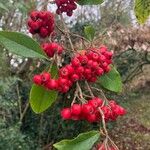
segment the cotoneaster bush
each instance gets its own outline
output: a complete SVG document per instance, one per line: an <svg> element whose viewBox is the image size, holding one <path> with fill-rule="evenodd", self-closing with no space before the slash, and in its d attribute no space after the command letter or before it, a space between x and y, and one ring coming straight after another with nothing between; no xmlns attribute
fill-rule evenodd
<svg viewBox="0 0 150 150"><path fill-rule="evenodd" d="M49 62L47 67L39 74L35 74L33 77L33 85L30 92L30 105L33 111L38 114L43 112L49 108L57 99L58 95L64 94L69 95L71 90L73 93L70 99L69 105L65 108L61 107L60 115L63 120L84 121L90 124L95 123L99 124L99 129L79 134L76 138L69 140L64 140L57 143L53 144L54 148L61 150L72 150L76 149L83 150L91 150L89 149L98 150L119 150L109 135L107 128L107 122L114 121L120 116L126 115L126 110L118 104L114 100L106 98L103 90L106 89L115 92L121 92L122 88L122 82L119 74L113 65L113 52L108 49L103 43L100 43L101 46L94 45L95 31L94 27L90 26L86 26L84 29L84 37L70 32L65 23L63 15L66 14L68 17L73 15L73 11L77 8L77 3L80 5L94 5L100 4L104 1L90 0L55 0L49 4L57 4L56 15L47 10L31 10L27 23L28 29L30 33L39 39L39 43L35 41L31 38L21 33L4 31L0 31L0 43L11 52L25 57L41 59ZM70 44L70 46L63 44L58 41L56 43L57 34L55 34L56 28L65 36L65 40ZM83 43L82 49L73 46L72 36L76 36L76 38L82 39ZM54 20L57 14L63 26L62 28L58 27L61 26ZM63 60L66 59L65 55L67 55L68 63L64 65ZM101 141L100 136L105 140ZM61 100L65 103L64 99Z"/></svg>

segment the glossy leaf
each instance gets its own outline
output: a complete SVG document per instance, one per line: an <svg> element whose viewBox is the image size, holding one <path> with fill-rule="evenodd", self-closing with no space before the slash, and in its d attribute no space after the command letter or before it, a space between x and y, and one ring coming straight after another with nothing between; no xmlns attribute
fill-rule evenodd
<svg viewBox="0 0 150 150"><path fill-rule="evenodd" d="M104 2L104 0L78 0L77 3L81 5L96 5L100 4Z"/></svg>
<svg viewBox="0 0 150 150"><path fill-rule="evenodd" d="M138 22L142 24L142 23L146 23L145 22L150 16L150 1L148 0L135 0L135 8L134 9L136 17L138 21Z"/></svg>
<svg viewBox="0 0 150 150"><path fill-rule="evenodd" d="M58 92L54 91L50 91L45 89L44 87L40 86L38 86L34 84L32 87L30 94L30 103L32 110L36 113L40 113L44 111L51 106L56 99L58 94Z"/></svg>
<svg viewBox="0 0 150 150"><path fill-rule="evenodd" d="M86 26L84 29L84 33L86 38L91 41L94 39L95 33L95 28L94 30L93 26Z"/></svg>
<svg viewBox="0 0 150 150"><path fill-rule="evenodd" d="M105 74L99 78L99 81L100 85L108 90L115 92L121 92L122 88L122 83L120 75L118 71L113 67L110 72Z"/></svg>
<svg viewBox="0 0 150 150"><path fill-rule="evenodd" d="M100 135L98 131L92 131L88 132L79 134L76 138L75 138L71 140L63 140L53 145L57 150L90 150L93 146L95 142L99 139Z"/></svg>
<svg viewBox="0 0 150 150"><path fill-rule="evenodd" d="M38 43L28 36L24 34L17 32L1 31L0 32L0 44L4 46L5 48L11 52L21 56L33 58L46 58L46 57L43 52Z"/></svg>

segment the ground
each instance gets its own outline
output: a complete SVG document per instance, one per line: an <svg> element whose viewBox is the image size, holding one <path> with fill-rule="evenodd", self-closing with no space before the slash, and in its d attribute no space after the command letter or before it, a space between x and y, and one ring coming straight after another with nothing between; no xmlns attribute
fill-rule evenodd
<svg viewBox="0 0 150 150"><path fill-rule="evenodd" d="M116 142L119 147L120 150L150 150L150 92L150 88L147 87L145 91L145 88L144 90L142 89L135 93L134 93L126 99L126 103L124 103L124 108L125 106L128 112L126 115L126 116L120 118L117 122L117 124L113 130L111 130L111 135L112 139Z"/></svg>

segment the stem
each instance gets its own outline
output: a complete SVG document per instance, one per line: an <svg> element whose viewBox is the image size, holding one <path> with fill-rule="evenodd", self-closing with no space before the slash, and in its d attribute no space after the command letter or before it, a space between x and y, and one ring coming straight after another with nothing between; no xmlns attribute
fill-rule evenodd
<svg viewBox="0 0 150 150"><path fill-rule="evenodd" d="M69 30L66 25L64 21L64 19L61 13L60 18L61 16L61 20L63 24L65 31L66 34L70 44L71 48L74 53L74 50L75 52L74 47L69 34Z"/></svg>
<svg viewBox="0 0 150 150"><path fill-rule="evenodd" d="M21 116L20 121L21 123L26 113L28 108L29 108L29 102L27 102L24 110L23 111L22 115Z"/></svg>
<svg viewBox="0 0 150 150"><path fill-rule="evenodd" d="M104 132L104 133L106 136L107 137L108 137L108 133L106 128L105 117L103 112L100 107L98 108L102 117L102 121Z"/></svg>
<svg viewBox="0 0 150 150"><path fill-rule="evenodd" d="M20 119L21 121L22 115L22 110L21 103L21 99L19 89L18 83L16 87L18 99L18 105L19 109Z"/></svg>
<svg viewBox="0 0 150 150"><path fill-rule="evenodd" d="M87 81L85 81L85 83L89 92L90 92L91 97L94 98L95 97Z"/></svg>
<svg viewBox="0 0 150 150"><path fill-rule="evenodd" d="M76 84L78 91L79 95L77 95L77 96L82 103L85 103L86 101L83 97L83 93L80 86L78 82Z"/></svg>
<svg viewBox="0 0 150 150"><path fill-rule="evenodd" d="M71 106L75 103L78 93L78 88L76 88L76 89L73 100L71 104Z"/></svg>

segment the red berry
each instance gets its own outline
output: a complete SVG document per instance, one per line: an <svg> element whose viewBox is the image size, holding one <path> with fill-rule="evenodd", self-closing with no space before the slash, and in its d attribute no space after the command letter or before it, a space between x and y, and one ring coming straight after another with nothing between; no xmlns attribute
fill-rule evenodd
<svg viewBox="0 0 150 150"><path fill-rule="evenodd" d="M44 84L48 82L50 80L51 76L49 73L45 72L41 74L42 82Z"/></svg>
<svg viewBox="0 0 150 150"><path fill-rule="evenodd" d="M99 105L97 101L98 100L93 99L91 100L89 100L88 103L89 104L92 106L94 107L92 108L97 108Z"/></svg>
<svg viewBox="0 0 150 150"><path fill-rule="evenodd" d="M47 37L49 33L48 34L48 30L44 27L41 27L40 29L40 33L39 33L42 38L43 38Z"/></svg>
<svg viewBox="0 0 150 150"><path fill-rule="evenodd" d="M90 114L86 116L87 121L91 123L98 121L97 120L96 114L94 113L92 114Z"/></svg>
<svg viewBox="0 0 150 150"><path fill-rule="evenodd" d="M80 61L81 64L83 65L87 64L88 60L88 57L84 55L82 55L78 57Z"/></svg>
<svg viewBox="0 0 150 150"><path fill-rule="evenodd" d="M80 114L82 110L82 108L80 104L73 104L71 107L71 114L76 115L80 115Z"/></svg>
<svg viewBox="0 0 150 150"><path fill-rule="evenodd" d="M74 82L78 81L79 80L79 76L77 74L73 74L71 77L71 81Z"/></svg>
<svg viewBox="0 0 150 150"><path fill-rule="evenodd" d="M33 78L33 82L38 85L41 85L42 84L42 80L41 75L35 75Z"/></svg>
<svg viewBox="0 0 150 150"><path fill-rule="evenodd" d="M71 119L71 112L70 108L63 108L65 109L61 110L61 117L66 120Z"/></svg>
<svg viewBox="0 0 150 150"><path fill-rule="evenodd" d="M88 104L84 104L82 107L82 110L83 114L88 115L88 114L92 114L94 111L94 107L93 109L92 105Z"/></svg>
<svg viewBox="0 0 150 150"><path fill-rule="evenodd" d="M101 68L99 66L96 70L96 74L97 76L101 76L104 72L105 71Z"/></svg>
<svg viewBox="0 0 150 150"><path fill-rule="evenodd" d="M63 78L68 77L69 73L68 69L65 67L64 67L60 69L59 72L60 77L65 77Z"/></svg>
<svg viewBox="0 0 150 150"><path fill-rule="evenodd" d="M74 67L73 69L72 65L68 64L70 65L66 65L66 67L68 70L69 75L73 74L74 72Z"/></svg>
<svg viewBox="0 0 150 150"><path fill-rule="evenodd" d="M79 67L81 64L78 58L73 58L71 62L72 66L75 67Z"/></svg>
<svg viewBox="0 0 150 150"><path fill-rule="evenodd" d="M58 86L57 80L53 79L49 79L51 80L45 85L47 89L52 90L57 90Z"/></svg>
<svg viewBox="0 0 150 150"><path fill-rule="evenodd" d="M103 102L103 100L97 97L93 99L97 101L99 107L102 106Z"/></svg>

